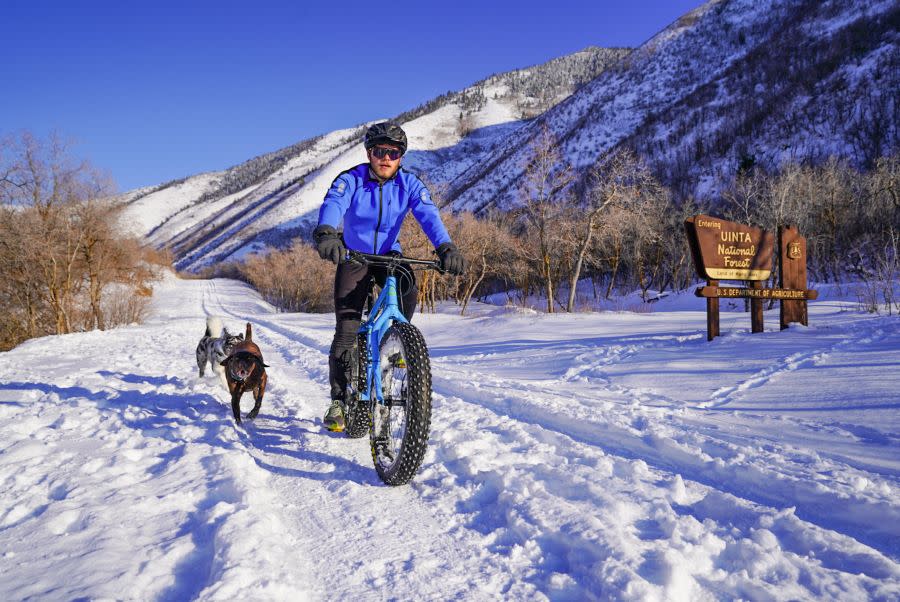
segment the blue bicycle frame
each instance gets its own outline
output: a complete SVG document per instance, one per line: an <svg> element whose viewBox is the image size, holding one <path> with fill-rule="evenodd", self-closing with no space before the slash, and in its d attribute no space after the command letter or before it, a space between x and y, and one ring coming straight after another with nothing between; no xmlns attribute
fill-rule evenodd
<svg viewBox="0 0 900 602"><path fill-rule="evenodd" d="M378 404L384 405L380 365L380 342L393 322L409 323L400 310L398 300L397 281L395 275L391 274L386 277L385 285L372 306L365 321L361 324L358 334L365 334L367 353L366 381L368 390L358 392L359 401L370 402L372 394Z"/></svg>
<svg viewBox="0 0 900 602"><path fill-rule="evenodd" d="M387 266L388 272L384 286L358 330L358 334L365 334L367 356L366 373L366 390L357 391L357 401L370 403L374 400L378 405L386 405L382 388L380 347L381 342L393 322L410 323L401 311L398 300L398 290L397 279L393 272L401 264L405 264L409 267L416 265L441 271L437 261L374 255L349 250L347 260Z"/></svg>

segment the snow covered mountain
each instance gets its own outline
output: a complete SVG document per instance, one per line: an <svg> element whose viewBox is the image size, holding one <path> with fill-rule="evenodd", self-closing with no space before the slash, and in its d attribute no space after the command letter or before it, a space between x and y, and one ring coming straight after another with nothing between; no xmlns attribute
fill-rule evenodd
<svg viewBox="0 0 900 602"><path fill-rule="evenodd" d="M327 189L339 172L366 160L361 140L365 125L333 132L257 158L221 172L208 173L125 194L122 199L126 206L123 223L158 247L170 247L180 269L197 269L214 262L243 255L269 245L284 244L308 230ZM412 149L403 164L438 186L475 167L506 134L523 126L525 120L548 109L628 54L629 50L592 48L533 67L492 76L462 91L448 93L395 118L405 126Z"/></svg>
<svg viewBox="0 0 900 602"><path fill-rule="evenodd" d="M747 166L776 167L785 160L820 161L831 155L846 157L862 167L900 147L900 57L900 5L891 0L711 0L673 23L634 51L593 48L535 67L487 78L465 90L447 94L396 118L408 130L412 149L404 164L424 177L451 209L482 212L491 208L505 209L517 204L517 187L532 141L546 126L559 140L563 158L582 173L606 153L625 146L636 150L680 197L711 195ZM192 270L272 245L279 246L308 231L325 191L337 173L365 159L360 142L364 125L311 139L232 168L126 194L126 222L155 245L172 249L178 268Z"/></svg>
<svg viewBox="0 0 900 602"><path fill-rule="evenodd" d="M732 180L740 167L754 164L776 168L783 160L822 160L831 155L847 157L865 168L877 157L900 148L900 43L900 5L890 0L712 0L681 18L569 98L508 137L493 153L494 160L459 176L450 183L448 193L454 207L480 211L495 204L504 207L516 202L516 184L524 166L529 143L546 126L560 141L563 158L582 170L616 147L630 147L646 159L665 183L682 195L711 193L720 183Z"/></svg>

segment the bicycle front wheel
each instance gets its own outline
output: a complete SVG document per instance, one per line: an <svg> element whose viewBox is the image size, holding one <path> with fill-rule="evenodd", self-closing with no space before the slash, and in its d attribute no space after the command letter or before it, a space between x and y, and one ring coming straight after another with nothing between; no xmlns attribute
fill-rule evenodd
<svg viewBox="0 0 900 602"><path fill-rule="evenodd" d="M379 355L384 405L373 404L372 421L370 431L371 450L376 471L380 479L388 485L400 485L408 483L416 473L422 462L427 448L431 415L431 381L430 362L424 338L418 329L407 323L394 323L387 331L380 344Z"/></svg>

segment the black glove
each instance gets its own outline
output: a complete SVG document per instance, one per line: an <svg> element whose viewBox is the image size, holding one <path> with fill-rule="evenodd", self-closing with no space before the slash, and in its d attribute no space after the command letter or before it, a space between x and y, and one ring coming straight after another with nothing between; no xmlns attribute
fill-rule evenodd
<svg viewBox="0 0 900 602"><path fill-rule="evenodd" d="M440 245L436 250L439 257L442 270L454 275L461 275L465 270L465 259L453 242L447 242Z"/></svg>
<svg viewBox="0 0 900 602"><path fill-rule="evenodd" d="M317 249L321 258L329 260L338 265L346 254L346 248L340 236L333 226L325 225L318 225L313 233L313 238L316 244Z"/></svg>

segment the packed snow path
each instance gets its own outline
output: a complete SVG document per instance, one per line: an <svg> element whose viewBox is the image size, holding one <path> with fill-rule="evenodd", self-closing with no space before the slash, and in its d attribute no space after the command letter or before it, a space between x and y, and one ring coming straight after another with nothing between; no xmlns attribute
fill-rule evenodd
<svg viewBox="0 0 900 602"><path fill-rule="evenodd" d="M392 489L379 483L364 439L350 440L320 428L327 401L327 353L334 323L331 315L278 314L242 284L230 281L168 281L156 286L154 315L144 326L39 339L0 355L0 477L4 503L0 511L0 599L286 600L309 599L634 599L638 600L797 599L897 599L900 595L900 319L862 315L833 300L811 305L811 327L750 335L747 314L723 313L722 338L706 343L704 314L695 298L659 307L651 314L611 313L552 316L480 306L469 319L448 312L415 317L431 348L435 392L431 443L420 473L411 485ZM258 419L236 428L224 389L214 376L198 379L194 351L207 314L221 315L232 331L251 321L269 367L269 387ZM777 310L765 316L777 329Z"/></svg>

